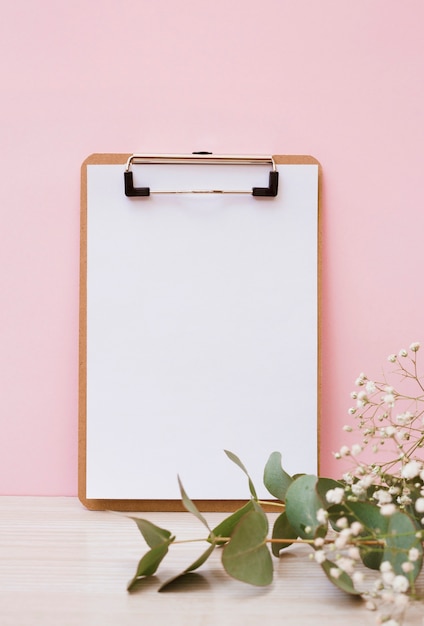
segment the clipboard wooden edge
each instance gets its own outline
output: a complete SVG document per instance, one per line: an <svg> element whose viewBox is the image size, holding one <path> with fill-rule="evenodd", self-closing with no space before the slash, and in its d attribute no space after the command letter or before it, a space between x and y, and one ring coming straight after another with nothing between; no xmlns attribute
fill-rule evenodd
<svg viewBox="0 0 424 626"><path fill-rule="evenodd" d="M86 473L87 469L86 446L87 440L86 417L87 375L86 350L87 334L87 312L86 308L87 296L87 165L109 165L120 164L125 165L131 154L123 153L110 154L106 153L94 153L84 160L81 167L81 202L80 225L80 290L79 313L79 377L78 418L78 499L87 509L95 511L106 510L130 512L182 512L186 510L180 500L146 499L139 500L115 499L91 499L86 497ZM317 261L318 273L318 334L317 393L317 451L318 465L317 472L319 473L320 460L319 456L321 435L321 322L320 316L321 306L321 233L322 167L318 160L308 155L272 155L276 164L306 164L318 165L318 257ZM201 512L231 512L244 505L247 500L195 500L196 505ZM275 509L271 506L264 509L272 513Z"/></svg>

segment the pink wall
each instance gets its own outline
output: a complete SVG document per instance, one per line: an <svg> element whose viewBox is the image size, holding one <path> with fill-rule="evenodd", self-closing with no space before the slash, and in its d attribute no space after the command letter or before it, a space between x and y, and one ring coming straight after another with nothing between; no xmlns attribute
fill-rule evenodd
<svg viewBox="0 0 424 626"><path fill-rule="evenodd" d="M323 428L321 466L324 473L340 473L330 453L346 441L341 428L346 421L352 383L361 369L379 374L387 355L424 337L421 274L424 263L424 150L424 46L423 42L424 4L421 0L263 0L154 0L17 0L2 5L0 25L1 195L0 257L1 261L0 356L0 494L76 494L77 482L77 389L79 223L79 166L91 152L182 152L205 149L216 152L312 154L323 164L323 259L322 286ZM276 440L276 449L283 449L284 441Z"/></svg>

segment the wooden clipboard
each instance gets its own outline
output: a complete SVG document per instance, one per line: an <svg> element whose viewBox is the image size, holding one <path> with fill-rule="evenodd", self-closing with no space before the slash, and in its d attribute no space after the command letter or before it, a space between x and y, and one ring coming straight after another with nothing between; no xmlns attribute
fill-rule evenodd
<svg viewBox="0 0 424 626"><path fill-rule="evenodd" d="M172 511L184 510L176 488L172 492L161 486L155 491L156 479L175 485L180 462L185 466L181 477L188 493L202 511L230 511L249 497L245 476L239 472L235 486L228 485L228 495L219 495L239 470L222 455L222 448L232 448L249 469L257 457L262 470L269 455L275 450L292 455L310 465L293 468L293 472L317 471L319 442L319 238L320 164L311 156L273 156L265 174L263 164L252 159L252 178L261 170L260 182L238 192L249 196L233 201L232 190L200 187L189 192L171 189L168 185L192 174L192 165L199 166L190 154L183 165L175 165L175 178L169 173L174 166L168 155L152 155L148 165L139 168L132 154L93 154L83 162L81 172L80 354L79 363L79 499L89 510ZM215 341L205 339L203 347L195 352L204 335L193 333L194 340L180 344L176 327L159 332L154 327L156 316L167 326L172 316L184 315L190 279L180 274L167 282L166 271L171 271L181 255L184 259L181 271L193 274L199 292L211 277L214 298L205 305L195 294L192 299L195 317L201 311L206 327L219 316L221 325L216 332L222 335L232 314L222 317L222 309L231 301L237 309L220 352L215 352ZM233 276L228 283L224 269L216 270L216 258L227 253L234 259L226 232L235 229L234 248L243 240L244 214L256 215L246 232L251 243L239 246L246 273L242 281ZM176 341L174 364L184 361L179 385L174 385L172 375L163 371L169 366L162 343L156 352L154 340L167 335ZM267 324L299 338L297 353L280 355L287 345L294 349L292 338L275 342L267 334ZM141 379L129 368L138 366L140 354L147 344L156 380L145 363L141 365ZM263 324L256 319L262 309L257 303L262 298L272 298L281 286L276 306L262 308L268 312ZM313 364L306 368L303 396L294 402L288 397L302 376L304 362ZM230 159L226 165L245 181L243 157L222 157ZM207 161L214 158L202 152L196 157L209 173L222 170L221 164ZM251 275L255 275L263 257L267 257L264 273L253 281L253 288L260 291L258 297L249 296ZM244 281L250 305L239 309L235 292ZM250 411L249 401L259 408L261 388L268 407L264 415ZM199 405L199 420L184 426L185 400L194 416ZM245 348L250 339L244 312L261 335ZM138 396L149 393L153 384L157 394L147 409ZM201 486L190 486L190 477L202 469L205 498ZM166 172L166 185L152 201L160 171ZM201 392L204 385L207 406L216 402L216 416L211 408L203 417ZM213 441L216 432L229 431L232 418L236 424L233 435ZM268 346L272 384L269 388L266 372L267 353L263 351L262 342ZM244 368L252 353L252 366L245 368L246 381L237 378L234 372ZM148 454L152 455L138 476L140 490L133 476ZM300 369L284 392L284 377L290 379L292 367ZM225 398L219 402L210 392L214 384ZM197 255L192 264L185 251L191 244ZM216 303L222 291L214 273L221 271L223 303ZM140 308L140 325L131 315L135 305ZM297 306L290 318L279 327L279 319ZM166 317L157 305L158 299L171 310ZM183 237L179 248L174 248L173 232ZM258 348L261 367L255 370L254 350ZM302 328L297 328L299 316L308 337L303 346ZM179 403L179 413L169 417L169 407ZM187 382L192 373L197 383L193 390ZM149 274L147 282L138 284L139 274ZM273 432L261 441L260 433L269 428ZM204 347L211 349L211 359L204 359ZM281 275L289 275L287 286L281 285ZM256 395L250 401L247 394L254 386ZM190 340L193 325L183 331ZM121 289L131 271L131 284ZM161 406L163 396L169 396L167 407ZM278 411L267 425L267 415L274 411ZM226 409L226 398L232 414L222 415ZM154 310L145 311L150 297ZM149 252L154 256L152 263L145 261ZM237 364L237 350L245 353ZM186 224L191 234L184 242ZM126 336L126 326L137 328ZM279 256L282 248L289 248L285 256ZM137 406L132 416L131 398ZM179 445L185 452L178 460ZM236 391L230 389L233 374ZM212 307L215 318L207 318ZM208 241L218 233L218 241Z"/></svg>

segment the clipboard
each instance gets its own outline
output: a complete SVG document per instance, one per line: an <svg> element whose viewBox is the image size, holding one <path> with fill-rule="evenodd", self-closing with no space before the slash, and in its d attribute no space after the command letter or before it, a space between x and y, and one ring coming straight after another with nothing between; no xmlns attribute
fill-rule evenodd
<svg viewBox="0 0 424 626"><path fill-rule="evenodd" d="M271 499L262 485L262 472L269 455L276 450L282 452L284 466L290 473L317 472L319 441L319 235L320 164L311 156L213 155L207 152L188 155L92 154L81 167L80 332L79 389L79 466L78 497L91 510L156 511L183 511L177 481L178 473L188 494L202 511L229 511L249 498L246 477L222 454L225 448L238 455L247 467L261 498Z"/></svg>

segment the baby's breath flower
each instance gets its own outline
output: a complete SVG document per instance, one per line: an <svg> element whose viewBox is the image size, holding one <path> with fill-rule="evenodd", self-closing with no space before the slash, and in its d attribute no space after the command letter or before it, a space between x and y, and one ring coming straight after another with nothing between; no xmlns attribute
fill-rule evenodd
<svg viewBox="0 0 424 626"><path fill-rule="evenodd" d="M422 465L417 462L416 460L412 460L403 467L401 473L403 478L408 479L406 480L412 479L419 475L422 468Z"/></svg>
<svg viewBox="0 0 424 626"><path fill-rule="evenodd" d="M362 584L364 580L364 576L363 572L355 571L357 572L354 572L352 577L355 584Z"/></svg>
<svg viewBox="0 0 424 626"><path fill-rule="evenodd" d="M346 472L348 473L343 474L343 480L349 485L353 483L353 476L350 472Z"/></svg>
<svg viewBox="0 0 424 626"><path fill-rule="evenodd" d="M424 513L424 497L421 497L417 499L415 503L415 510L419 513Z"/></svg>
<svg viewBox="0 0 424 626"><path fill-rule="evenodd" d="M344 457L350 455L350 450L348 446L342 446L340 449L339 453L341 457Z"/></svg>
<svg viewBox="0 0 424 626"><path fill-rule="evenodd" d="M330 503L334 504L338 504L342 502L344 494L344 489L342 488L336 487L336 488L328 490L326 494L326 500Z"/></svg>
<svg viewBox="0 0 424 626"><path fill-rule="evenodd" d="M358 547L356 546L351 546L348 551L348 554L350 558L356 561L358 561L360 558L360 552Z"/></svg>
<svg viewBox="0 0 424 626"><path fill-rule="evenodd" d="M352 558L342 557L337 560L337 566L343 571L350 575L353 574L355 562L351 559Z"/></svg>
<svg viewBox="0 0 424 626"><path fill-rule="evenodd" d="M361 453L362 449L362 446L359 444L353 444L351 448L351 452L352 456L356 456Z"/></svg>
<svg viewBox="0 0 424 626"><path fill-rule="evenodd" d="M391 408L394 406L395 400L395 395L394 397L393 393L386 393L382 398L383 402L389 407Z"/></svg>
<svg viewBox="0 0 424 626"><path fill-rule="evenodd" d="M360 522L356 521L354 521L351 525L351 530L353 535L356 536L360 534L362 532L363 528L362 524Z"/></svg>
<svg viewBox="0 0 424 626"><path fill-rule="evenodd" d="M420 555L419 550L416 548L411 548L409 551L408 556L408 560L412 562L414 562L418 560Z"/></svg>
<svg viewBox="0 0 424 626"><path fill-rule="evenodd" d="M392 571L392 566L390 562L388 561L383 561L380 565L380 567L379 568L381 573Z"/></svg>
<svg viewBox="0 0 424 626"><path fill-rule="evenodd" d="M366 377L364 373L360 373L359 377L356 379L355 384L357 386L363 386L365 383Z"/></svg>
<svg viewBox="0 0 424 626"><path fill-rule="evenodd" d="M392 354L388 356L388 361L392 363L396 362L397 357L396 356L395 354Z"/></svg>
<svg viewBox="0 0 424 626"><path fill-rule="evenodd" d="M343 428L344 431L347 432L352 432L353 430L353 428L349 425L344 425Z"/></svg>
<svg viewBox="0 0 424 626"><path fill-rule="evenodd" d="M398 354L399 354L399 356L404 358L406 357L408 353L407 354L407 350L403 349L401 349Z"/></svg>
<svg viewBox="0 0 424 626"><path fill-rule="evenodd" d="M330 576L337 579L338 578L340 577L341 573L342 573L340 569L336 567L332 567L334 568L330 568Z"/></svg>
<svg viewBox="0 0 424 626"><path fill-rule="evenodd" d="M326 524L328 519L328 513L325 509L321 508L317 511L316 518L317 516L317 521L321 524Z"/></svg>
<svg viewBox="0 0 424 626"><path fill-rule="evenodd" d="M378 500L379 504L384 505L382 504L387 504L392 502L392 497L388 491L381 489L382 490L377 490L373 495L374 499Z"/></svg>
<svg viewBox="0 0 424 626"><path fill-rule="evenodd" d="M326 556L324 551L322 550L317 550L314 555L315 561L320 564L324 563L325 559L326 561Z"/></svg>
<svg viewBox="0 0 424 626"><path fill-rule="evenodd" d="M403 563L402 563L401 567L403 572L406 573L410 573L412 570L413 572L414 566L412 562L407 561Z"/></svg>
<svg viewBox="0 0 424 626"><path fill-rule="evenodd" d="M323 537L316 537L314 541L314 546L317 547L322 547L324 545L325 541Z"/></svg>
<svg viewBox="0 0 424 626"><path fill-rule="evenodd" d="M385 504L380 507L380 511L382 515L388 517L392 515L396 512L396 506L392 503L388 504Z"/></svg>
<svg viewBox="0 0 424 626"><path fill-rule="evenodd" d="M420 347L420 343L419 342L415 342L410 344L409 349L414 352L416 352L418 351Z"/></svg>
<svg viewBox="0 0 424 626"><path fill-rule="evenodd" d="M413 414L408 411L397 415L395 419L397 424L401 425L402 426L409 424L412 420L414 416L413 415Z"/></svg>
<svg viewBox="0 0 424 626"><path fill-rule="evenodd" d="M348 521L346 517L342 517L338 519L335 524L339 529L344 529L348 527Z"/></svg>
<svg viewBox="0 0 424 626"><path fill-rule="evenodd" d="M398 575L394 578L392 586L394 591L398 593L404 593L408 590L409 586L409 582L407 578L402 575Z"/></svg>
<svg viewBox="0 0 424 626"><path fill-rule="evenodd" d="M371 394L375 392L376 390L376 386L374 382L370 380L366 382L366 392L369 394Z"/></svg>

